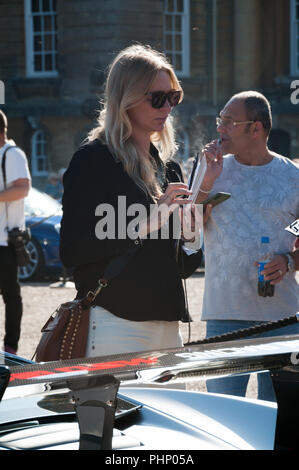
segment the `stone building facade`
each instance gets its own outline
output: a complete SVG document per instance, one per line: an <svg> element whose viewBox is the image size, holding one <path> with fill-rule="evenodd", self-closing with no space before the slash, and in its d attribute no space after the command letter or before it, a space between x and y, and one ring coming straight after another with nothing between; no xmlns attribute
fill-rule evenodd
<svg viewBox="0 0 299 470"><path fill-rule="evenodd" d="M272 103L274 128L270 141L272 148L292 158L298 158L299 130L299 106L296 102L296 82L299 78L299 0L0 0L0 83L4 88L2 103L0 89L0 108L5 111L9 119L9 134L25 151L28 157L34 185L43 189L49 172L66 167L74 151L94 124L103 88L107 66L118 51L134 42L144 43L167 53L175 67L184 89L185 97L183 103L175 109L178 136L181 146L178 158L185 159L199 151L202 145L216 135L215 118L223 105L233 93L243 90L255 89L265 93Z"/></svg>

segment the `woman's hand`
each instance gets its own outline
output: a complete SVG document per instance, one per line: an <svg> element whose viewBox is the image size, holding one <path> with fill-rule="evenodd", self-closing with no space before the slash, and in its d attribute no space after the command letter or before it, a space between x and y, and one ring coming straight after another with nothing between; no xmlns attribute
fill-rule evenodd
<svg viewBox="0 0 299 470"><path fill-rule="evenodd" d="M202 220L203 222L202 211L198 208L200 207L193 204L189 206L179 207L179 213L181 224L181 236L184 241L194 241L195 237L199 235L200 231L202 228Z"/></svg>
<svg viewBox="0 0 299 470"><path fill-rule="evenodd" d="M178 204L190 204L192 201L186 198L182 198L179 196L190 196L192 193L188 187L185 183L180 182L178 183L169 183L165 192L159 199L157 203L158 205L165 204L169 207L175 210ZM175 204L175 207L172 205Z"/></svg>
<svg viewBox="0 0 299 470"><path fill-rule="evenodd" d="M193 193L188 189L188 186L184 183L178 182L180 183L169 183L165 192L158 200L156 205L152 208L150 216L145 220L139 224L139 236L142 238L148 234L155 231L159 230L168 220L170 216L180 205L184 205L191 204L192 200L187 198Z"/></svg>
<svg viewBox="0 0 299 470"><path fill-rule="evenodd" d="M200 235L200 231L203 230L203 226L209 218L211 214L213 207L210 203L202 210L202 206L194 204L190 206L180 207L180 215L182 231L182 238L186 241L194 241L194 239Z"/></svg>

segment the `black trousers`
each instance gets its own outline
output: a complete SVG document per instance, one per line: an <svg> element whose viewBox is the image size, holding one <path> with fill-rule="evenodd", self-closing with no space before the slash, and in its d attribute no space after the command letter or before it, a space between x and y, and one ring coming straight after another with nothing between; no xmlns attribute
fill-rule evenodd
<svg viewBox="0 0 299 470"><path fill-rule="evenodd" d="M4 345L9 346L14 349L17 350L21 327L21 321L23 308L19 282L18 279L18 271L14 249L10 247L0 246L0 286L1 292L5 306L5 330Z"/></svg>

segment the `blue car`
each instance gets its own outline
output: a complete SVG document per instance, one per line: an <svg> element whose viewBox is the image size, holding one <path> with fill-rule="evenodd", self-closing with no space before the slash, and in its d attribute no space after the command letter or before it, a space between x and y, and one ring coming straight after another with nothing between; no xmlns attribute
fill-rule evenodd
<svg viewBox="0 0 299 470"><path fill-rule="evenodd" d="M30 262L27 266L19 268L19 277L20 281L24 281L39 280L45 277L56 277L62 274L63 269L59 255L59 239L60 225L62 212L60 203L45 193L40 191L32 187L29 193L25 200L25 208L26 226L30 228L32 237L27 246L30 256Z"/></svg>

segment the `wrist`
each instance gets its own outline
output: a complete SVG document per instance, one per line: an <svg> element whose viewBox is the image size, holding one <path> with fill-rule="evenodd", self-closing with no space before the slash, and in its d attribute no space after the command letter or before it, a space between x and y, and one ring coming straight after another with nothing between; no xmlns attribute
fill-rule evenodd
<svg viewBox="0 0 299 470"><path fill-rule="evenodd" d="M294 272L296 269L295 265L295 261L294 257L293 257L291 252L287 253L286 253L283 255L286 260L287 264L287 271L292 272Z"/></svg>
<svg viewBox="0 0 299 470"><path fill-rule="evenodd" d="M205 192L210 192L213 188L215 181L210 179L204 178L202 182L200 187L200 191Z"/></svg>
<svg viewBox="0 0 299 470"><path fill-rule="evenodd" d="M213 187L205 187L204 185L199 188L199 192L206 194L209 194L211 192L212 188Z"/></svg>

